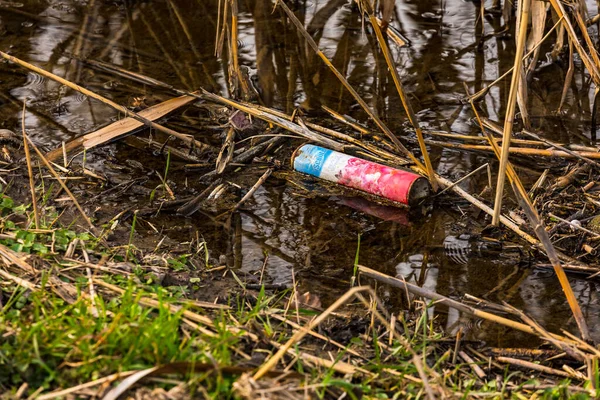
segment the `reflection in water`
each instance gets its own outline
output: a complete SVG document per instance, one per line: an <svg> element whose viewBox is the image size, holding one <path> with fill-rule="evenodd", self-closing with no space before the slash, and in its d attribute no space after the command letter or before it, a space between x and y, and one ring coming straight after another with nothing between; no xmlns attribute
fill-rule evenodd
<svg viewBox="0 0 600 400"><path fill-rule="evenodd" d="M271 282L289 284L294 272L302 290L318 293L326 305L348 288L360 235L360 262L389 274L398 275L450 297L460 297L466 293L496 301L503 300L523 310L553 331L563 328L570 313L555 278L550 272L526 269L527 255L495 245L481 233L485 223L467 204L438 202L433 210L410 212L372 204L363 199L318 196L275 179L255 193L254 202L223 225L208 213L189 219L165 215L152 216L150 223L163 229L173 242L185 242L199 233L207 241L215 258L223 255L230 266L250 272L263 270ZM218 0L128 2L124 4L93 0L83 7L79 1L24 1L24 8L0 8L0 48L123 104L153 104L172 95L89 68L79 57L102 61L159 79L180 88L193 89L200 87L223 94L230 92L228 51L216 38L219 18ZM411 45L392 49L404 83L424 128L474 134L470 108L460 102L464 81L471 92L479 90L510 68L515 42L506 32L501 16L489 15L479 19L484 2L455 0L398 1L392 25L409 38ZM365 122L365 115L278 9L273 12L273 0L239 0L239 62L250 70L263 104L289 113L301 106L309 116L319 116L321 104ZM319 46L364 98L399 135L412 135L373 35L364 26L353 2L344 0L289 2ZM0 128L17 129L22 101L27 100L26 126L34 140L48 148L118 118L113 110L40 77L4 63L0 66ZM564 75L561 65L545 60L549 48L542 46L540 65L531 75L530 109L532 126L563 142L587 141L590 112L590 83L583 74L575 74L576 91L570 91L560 115L556 115L562 84L554 79ZM164 159L117 143L88 155L88 162L110 177L111 169L102 164L108 156L123 164L136 162L147 171L164 169ZM463 321L456 311L437 306L431 310L451 332L460 324L471 327L474 336L502 345L522 338L516 333L475 321ZM483 157L435 147L430 155L438 172L455 180L486 162ZM594 282L571 280L590 324L597 323L600 310ZM174 118L170 123L209 142L209 129L196 110ZM506 87L502 83L489 91L483 104L485 114L498 121L504 114ZM402 307L402 293L384 287L380 290L391 306ZM173 172L174 187L198 185L192 176ZM487 179L468 179L462 185L471 192L480 193ZM124 191L125 200L134 206L147 202L148 196Z"/></svg>

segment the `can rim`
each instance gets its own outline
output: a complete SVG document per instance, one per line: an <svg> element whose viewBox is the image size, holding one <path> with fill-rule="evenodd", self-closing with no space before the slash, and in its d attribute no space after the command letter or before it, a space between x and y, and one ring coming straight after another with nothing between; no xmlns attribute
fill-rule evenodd
<svg viewBox="0 0 600 400"><path fill-rule="evenodd" d="M419 177L415 179L411 182L409 187L407 191L407 205L411 206L415 205L417 200L412 198L411 194L413 187L415 183L421 180L423 180L427 182L428 192L431 193L431 184L430 184L428 179L421 175L411 171L414 174L418 176Z"/></svg>
<svg viewBox="0 0 600 400"><path fill-rule="evenodd" d="M291 168L294 169L294 163L295 159L298 155L298 153L302 147L303 147L310 143L304 143L297 148L295 149L290 158Z"/></svg>

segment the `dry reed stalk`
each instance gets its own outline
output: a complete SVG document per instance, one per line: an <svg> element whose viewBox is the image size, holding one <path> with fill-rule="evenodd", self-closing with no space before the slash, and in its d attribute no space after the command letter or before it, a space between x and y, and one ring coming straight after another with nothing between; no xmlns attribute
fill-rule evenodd
<svg viewBox="0 0 600 400"><path fill-rule="evenodd" d="M239 60L238 37L238 4L237 0L229 0L231 9L231 23L230 48L232 61L230 64L230 78L233 82L232 83L233 93L238 94L238 89L241 88L244 99L248 99L250 94L247 80L243 77L240 69Z"/></svg>
<svg viewBox="0 0 600 400"><path fill-rule="evenodd" d="M524 130L523 129L522 133L533 138L538 140L546 144L566 153L587 163L595 166L600 168L600 163L597 162L583 155L587 153L576 152L561 145L545 139L540 137L534 133ZM596 152L588 152L594 154L599 154Z"/></svg>
<svg viewBox="0 0 600 400"><path fill-rule="evenodd" d="M106 98L56 75L33 65L1 51L0 52L1 57L32 71L55 81L85 95L95 99L107 105L129 117L137 120L157 130L181 140L188 144L202 148L204 145L196 140L190 135L180 133L149 120L130 110Z"/></svg>
<svg viewBox="0 0 600 400"><path fill-rule="evenodd" d="M507 76L513 71L514 66L513 66L503 74L487 86L469 97L468 100L472 100L474 101L478 100L486 94L490 89ZM545 35L521 58L523 62L537 50L551 34L558 26L562 27L561 23L564 17L561 17Z"/></svg>
<svg viewBox="0 0 600 400"><path fill-rule="evenodd" d="M410 161L386 150L364 141L362 141L353 137L310 122L305 122L306 126L316 131L339 140L345 141L353 145L361 148L370 153L369 158L373 158L373 154L384 159L388 162L391 162L397 165L405 165L411 162Z"/></svg>
<svg viewBox="0 0 600 400"><path fill-rule="evenodd" d="M100 385L108 384L113 382L119 379L128 377L139 371L127 371L117 373L95 380L88 382L69 388L51 392L36 397L36 400L49 400L63 397L77 392L82 390L91 388Z"/></svg>
<svg viewBox="0 0 600 400"><path fill-rule="evenodd" d="M37 202L37 198L35 190L35 185L32 164L30 150L26 138L25 123L25 119L26 103L23 101L22 122L21 120L22 126L23 143L27 166L28 173L29 177L29 183L32 200L32 206L34 214L34 218L35 228L38 229L40 228L40 222L38 206Z"/></svg>
<svg viewBox="0 0 600 400"><path fill-rule="evenodd" d="M274 168L270 168L265 171L265 172L257 181L252 187L243 197L231 210L231 212L234 212L238 210L241 205L245 203L258 189L268 178L272 173Z"/></svg>
<svg viewBox="0 0 600 400"><path fill-rule="evenodd" d="M596 50L596 46L591 39L585 23L581 13L580 7L578 5L574 5L575 10L574 12L575 18L581 33L588 48L592 59L596 67L600 67L600 59Z"/></svg>
<svg viewBox="0 0 600 400"><path fill-rule="evenodd" d="M407 45L407 43L402 37L395 29L388 25L385 29L386 33L386 34L398 47L402 47ZM380 28L384 29L384 25L382 20L380 18L376 18L377 23L380 27Z"/></svg>
<svg viewBox="0 0 600 400"><path fill-rule="evenodd" d="M574 64L573 59L574 55L572 39L568 39L569 50L568 65L568 69L566 74L562 92L560 102L558 107L557 112L561 112L563 106L566 100L567 95L569 88L571 84L574 73Z"/></svg>
<svg viewBox="0 0 600 400"><path fill-rule="evenodd" d="M483 136L475 136L453 133L449 133L441 131L425 131L424 133L431 136L442 137L460 141L470 142L468 141L477 142L487 142L487 138ZM544 146L543 142L539 140L512 139L511 143L515 144L519 144L525 146ZM494 138L495 141L500 142L503 140L500 138ZM501 127L499 129L500 135L502 132ZM481 119L484 121L486 119Z"/></svg>
<svg viewBox="0 0 600 400"><path fill-rule="evenodd" d="M527 44L528 51L532 49L540 41L544 35L544 30L546 23L547 12L549 7L547 3L542 1L533 1L531 8L531 17L532 25L531 32ZM539 47L535 48L532 58L529 63L527 74L528 78L531 76L537 65L537 61L539 56Z"/></svg>
<svg viewBox="0 0 600 400"><path fill-rule="evenodd" d="M36 291L38 288L36 285L22 278L13 275L8 272L3 270L4 269L0 269L0 276L4 277L4 278L12 281L18 285L24 288L32 291Z"/></svg>
<svg viewBox="0 0 600 400"><path fill-rule="evenodd" d="M579 378L564 371L563 371L537 364L527 361L513 358L505 357L496 357L497 361L510 364L512 365L542 373L564 377L569 378Z"/></svg>
<svg viewBox="0 0 600 400"><path fill-rule="evenodd" d="M324 359L305 352L299 352L292 348L285 350L289 355L300 359L315 366L327 368L344 375L350 374L351 376L357 372L360 372L366 375L371 375L372 373L367 370L360 368L339 360L335 361ZM276 349L281 349L283 345L272 340L268 342Z"/></svg>
<svg viewBox="0 0 600 400"><path fill-rule="evenodd" d="M235 129L231 126L228 130L223 144L216 161L216 169L217 174L221 174L225 169L227 165L233 158L235 144L234 140L235 136Z"/></svg>
<svg viewBox="0 0 600 400"><path fill-rule="evenodd" d="M144 123L130 117L119 120L92 132L83 135L71 140L60 147L49 152L45 155L49 161L53 161L69 152L82 148L86 150L102 145L129 134L144 126ZM182 107L183 107L196 100L193 96L182 96L177 98L172 98L160 103L140 111L139 115L151 121L155 121ZM197 151L207 151L212 147L203 143ZM194 157L181 150L173 151L181 156Z"/></svg>
<svg viewBox="0 0 600 400"><path fill-rule="evenodd" d="M409 163L408 160L401 158L397 155L379 147L353 137L313 123L305 121L298 117L288 115L278 110L262 106L258 106L248 103L238 102L238 104L264 112L292 122L296 119L300 124L301 120L307 127L324 134L359 147L390 162L400 165L404 165ZM259 118L261 116L255 115Z"/></svg>
<svg viewBox="0 0 600 400"><path fill-rule="evenodd" d="M600 86L600 73L598 69L600 66L595 65L592 61L579 41L574 28L566 14L562 4L559 0L549 0L554 10L563 23L562 25L570 38L588 71L594 83L597 87Z"/></svg>
<svg viewBox="0 0 600 400"><path fill-rule="evenodd" d="M215 56L221 59L225 38L227 31L227 22L229 7L229 0L219 0L219 11L218 20L220 19L222 22L221 32L219 34L219 23L217 22L216 38L215 45ZM223 3L223 9L222 14L220 4Z"/></svg>
<svg viewBox="0 0 600 400"><path fill-rule="evenodd" d="M352 298L353 298L356 293L363 291L367 291L371 288L365 286L361 286L350 289L322 313L311 321L305 326L295 331L294 335L283 345L279 349L277 353L272 356L257 370L253 376L253 379L258 380L273 369L290 348L326 319L330 314Z"/></svg>
<svg viewBox="0 0 600 400"><path fill-rule="evenodd" d="M479 379L483 380L485 379L487 375L481 368L474 359L470 356L464 351L460 350L458 354L469 366L478 377Z"/></svg>
<svg viewBox="0 0 600 400"><path fill-rule="evenodd" d="M406 95L394 61L381 29L375 17L370 2L362 0L362 4L367 13L369 19L375 33L397 91L409 120L415 131L420 149L424 160L428 177L434 191L437 191L438 185L435 178L435 171L434 171L418 120Z"/></svg>
<svg viewBox="0 0 600 400"><path fill-rule="evenodd" d="M564 148L564 147L560 150L514 147L509 147L509 153L512 154L545 157L570 158L575 158L583 160L594 165L599 164L592 159L600 159L600 153L596 152L578 152ZM473 145L452 143L429 140L425 140L426 143L438 146L456 149L476 151L482 151L493 152L493 147L484 145ZM494 140L495 144L498 141ZM562 146L556 145L555 147Z"/></svg>
<svg viewBox="0 0 600 400"><path fill-rule="evenodd" d="M203 90L203 97L219 103L228 105L260 119L261 119L290 131L308 139L324 145L338 151L344 151L346 147L338 142L322 136L288 120L249 105L234 101L212 93Z"/></svg>
<svg viewBox="0 0 600 400"><path fill-rule="evenodd" d="M589 340L589 330L581 309L566 275L560 263L559 254L555 249L545 228L543 222L532 203L529 196L511 163L506 160L506 168L511 185L519 203L523 209L535 233L543 247L547 256L551 263L557 276L582 336L583 340ZM486 136L497 157L501 158L500 148L489 133L485 130L473 101L471 105L481 129ZM497 211L495 208L494 214L495 216Z"/></svg>
<svg viewBox="0 0 600 400"><path fill-rule="evenodd" d="M63 180L50 163L37 147L26 134L27 133L23 132L23 136L29 143L36 153L38 157L48 169L51 174L57 181L73 202L81 215L82 216L92 232L96 233L97 230L87 215L83 210L79 203L73 194L69 189Z"/></svg>
<svg viewBox="0 0 600 400"><path fill-rule="evenodd" d="M528 101L528 90L524 65L525 65L525 61L520 61L521 64L521 68L518 74L519 75L517 83L517 104L521 114L520 116L524 126L529 129L530 127L529 115L527 107ZM521 36L520 30L521 28L520 18L526 18L525 27L526 31L527 29L529 21L529 16L531 13L531 4L536 0L522 0L518 2L516 29L515 33L517 36L517 46ZM525 6L529 6L529 12L525 15L520 10ZM526 38L521 56L525 52L527 44ZM535 21L532 21L532 31L535 26ZM515 56L515 63L517 58Z"/></svg>
<svg viewBox="0 0 600 400"><path fill-rule="evenodd" d="M518 86L521 75L522 61L526 38L530 7L532 0L521 0L525 2L520 9L521 13L520 17L519 36L517 41L517 45L510 89L504 124L503 135L502 149L499 161L500 161L495 199L494 212L492 219L492 225L498 225L501 212L502 200L504 192L504 185L506 177L506 170L507 166L515 112L516 108Z"/></svg>
<svg viewBox="0 0 600 400"><path fill-rule="evenodd" d="M351 127L362 134L368 134L369 130L365 127L362 126L355 122L351 121L345 117L341 114L322 104L322 108L327 112L335 119Z"/></svg>
<svg viewBox="0 0 600 400"><path fill-rule="evenodd" d="M484 127L497 134L502 136L502 128L495 122L485 117L479 116L481 123ZM595 147L579 145L575 144L569 144L569 150L572 150L582 152L598 152L599 148ZM547 145L552 147L563 146L563 147L568 145L564 144L560 144L544 139L540 138L540 142ZM524 130L519 133L529 136L535 135L531 131ZM511 143L525 143L520 140L516 139L512 139ZM484 135L487 141L487 135ZM493 139L497 141L499 139Z"/></svg>
<svg viewBox="0 0 600 400"><path fill-rule="evenodd" d="M395 287L405 290L415 295L429 299L434 300L438 303L444 304L466 314L490 321L523 332L538 336L542 336L536 330L529 325L477 309L432 291L430 291L419 286L408 283L403 280L389 276L378 271L359 265L358 267L360 274ZM578 341L556 334L549 333L550 337L560 342L568 344L572 346L579 345Z"/></svg>
<svg viewBox="0 0 600 400"><path fill-rule="evenodd" d="M367 104L346 79L335 67L320 49L314 40L306 30L303 25L294 14L287 6L283 0L276 0L276 5L283 9L290 20L302 35L313 50L322 60L340 81L374 122L379 127L398 149L406 155L423 171L427 171L426 167L407 149Z"/></svg>

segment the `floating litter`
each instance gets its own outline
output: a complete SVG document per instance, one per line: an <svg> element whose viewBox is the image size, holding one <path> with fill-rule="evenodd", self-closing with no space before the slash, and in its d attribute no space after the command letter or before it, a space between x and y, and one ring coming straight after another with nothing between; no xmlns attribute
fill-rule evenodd
<svg viewBox="0 0 600 400"><path fill-rule="evenodd" d="M402 204L413 205L430 195L430 186L428 180L421 176L411 172L391 167L348 155L318 146L307 144L297 149L292 156L292 167L297 171L385 198Z"/></svg>

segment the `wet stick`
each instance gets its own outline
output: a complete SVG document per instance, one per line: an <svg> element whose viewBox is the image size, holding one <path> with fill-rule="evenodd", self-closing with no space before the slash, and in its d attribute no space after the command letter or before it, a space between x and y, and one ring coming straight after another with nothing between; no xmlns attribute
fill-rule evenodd
<svg viewBox="0 0 600 400"><path fill-rule="evenodd" d="M426 167L406 148L384 123L373 111L339 71L335 67L320 49L314 40L306 30L303 25L282 0L277 0L276 4L284 10L288 17L302 35L313 50L323 61L355 99L364 110L375 123L386 135L400 151L406 155L420 168L424 171L427 171Z"/></svg>
<svg viewBox="0 0 600 400"><path fill-rule="evenodd" d="M111 107L127 116L142 122L146 125L166 134L177 138L188 144L201 148L205 147L204 144L196 140L190 135L180 133L156 123L143 117L136 113L129 110L125 107L118 104L108 99L67 80L49 72L24 61L0 51L1 57L55 81L85 95L95 99Z"/></svg>
<svg viewBox="0 0 600 400"><path fill-rule="evenodd" d="M520 9L521 14L520 17L519 36L518 38L510 90L504 124L502 148L498 176L495 200L494 211L492 218L492 225L499 225L499 217L501 213L502 201L506 176L506 170L508 162L509 151L517 99L519 80L521 76L522 64L522 58L525 45L531 0L525 0Z"/></svg>
<svg viewBox="0 0 600 400"><path fill-rule="evenodd" d="M30 151L29 146L27 142L25 126L25 118L26 104L27 103L23 102L22 121L22 128L23 142L24 150L26 158L29 180L30 189L32 200L32 204L34 215L35 228L40 230L40 224L39 213L36 195L35 189L35 185L33 172Z"/></svg>
<svg viewBox="0 0 600 400"><path fill-rule="evenodd" d="M435 174L433 168L418 120L406 95L394 61L381 29L375 18L373 11L370 6L369 2L362 1L362 3L366 10L384 56L398 93L409 120L415 131L423 158L425 162L426 170L431 184L434 191L437 191L438 185L435 178Z"/></svg>
<svg viewBox="0 0 600 400"><path fill-rule="evenodd" d="M240 206L246 202L258 189L268 178L272 173L274 168L270 168L265 171L265 172L257 181L249 191L243 197L232 209L231 212L234 212L238 210Z"/></svg>

